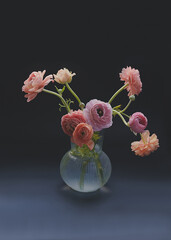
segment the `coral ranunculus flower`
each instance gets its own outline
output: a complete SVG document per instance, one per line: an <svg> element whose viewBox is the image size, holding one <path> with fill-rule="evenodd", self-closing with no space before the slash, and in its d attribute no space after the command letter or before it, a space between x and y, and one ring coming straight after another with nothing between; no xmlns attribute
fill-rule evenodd
<svg viewBox="0 0 171 240"><path fill-rule="evenodd" d="M108 103L106 103L96 99L93 99L86 104L86 108L83 111L83 113L87 123L92 126L94 131L100 131L105 128L109 128L112 124L112 108L110 104Z"/></svg>
<svg viewBox="0 0 171 240"><path fill-rule="evenodd" d="M44 75L46 71L45 69L42 73L41 71L35 72L35 71L30 74L28 79L24 81L24 86L23 84L22 91L23 91L28 94L25 95L26 99L27 97L27 102L29 102L34 99L37 95L37 94L41 92L46 85L50 83L49 82L53 81L52 75L49 75L43 80Z"/></svg>
<svg viewBox="0 0 171 240"><path fill-rule="evenodd" d="M147 122L147 118L144 115L144 114L140 112L136 112L133 114L132 115L129 120L129 125L132 131L136 133L142 133L147 126L148 120Z"/></svg>
<svg viewBox="0 0 171 240"><path fill-rule="evenodd" d="M92 139L93 134L93 130L92 126L87 124L88 123L81 123L77 125L73 133L72 141L77 145L82 148L83 144L87 145L90 150L92 150L94 147L94 143Z"/></svg>
<svg viewBox="0 0 171 240"><path fill-rule="evenodd" d="M140 77L139 71L136 69L129 67L125 68L123 68L121 73L119 74L120 76L121 81L125 81L125 84L129 83L128 84L128 86L126 88L128 92L128 96L135 95L133 94L139 95L139 94L142 90L142 83Z"/></svg>
<svg viewBox="0 0 171 240"><path fill-rule="evenodd" d="M156 150L159 146L159 141L156 134L152 134L152 136L150 136L150 132L147 130L145 130L142 134L142 139L139 141L132 142L131 147L132 151L134 151L136 156L137 155L138 155L142 157L145 156L149 155L150 153Z"/></svg>
<svg viewBox="0 0 171 240"><path fill-rule="evenodd" d="M73 73L71 73L68 69L64 68L65 69L61 69L57 72L56 76L54 73L54 80L59 83L61 84L70 83L72 81L72 77L77 74Z"/></svg>
<svg viewBox="0 0 171 240"><path fill-rule="evenodd" d="M86 121L83 115L83 112L80 110L76 111L72 111L69 113L65 115L61 118L61 122L62 128L65 133L70 136L72 136L72 135L74 131L76 126L80 123L85 123Z"/></svg>

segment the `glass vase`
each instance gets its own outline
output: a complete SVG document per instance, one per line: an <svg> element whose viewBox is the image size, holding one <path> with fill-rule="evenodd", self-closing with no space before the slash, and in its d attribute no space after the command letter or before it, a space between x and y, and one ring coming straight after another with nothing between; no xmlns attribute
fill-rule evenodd
<svg viewBox="0 0 171 240"><path fill-rule="evenodd" d="M80 147L71 142L71 150L66 153L63 157L60 164L60 173L63 180L68 186L74 190L81 192L91 192L95 191L99 189L106 184L111 174L111 163L109 157L102 151L103 141L103 133L99 131L98 136L95 142L95 146L93 150L89 150L87 146L83 144L83 147Z"/></svg>

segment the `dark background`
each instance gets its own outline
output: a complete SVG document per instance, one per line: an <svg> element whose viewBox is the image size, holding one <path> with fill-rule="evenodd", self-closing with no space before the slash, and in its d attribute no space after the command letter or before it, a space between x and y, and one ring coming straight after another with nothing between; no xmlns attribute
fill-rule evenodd
<svg viewBox="0 0 171 240"><path fill-rule="evenodd" d="M0 239L26 240L53 239L67 240L71 239L80 240L94 239L139 240L171 240L171 194L170 123L170 88L170 6L164 2L130 2L114 1L111 5L109 1L96 1L92 2L84 1L57 1L20 3L15 1L2 6L1 25L1 90L0 98L1 106L0 183ZM143 86L143 91L130 106L128 113L140 111L146 115L149 121L148 128L151 133L156 133L160 141L160 148L149 156L144 158L137 157L131 152L130 144L137 139L123 124L117 116L112 127L105 132L104 150L111 159L113 169L111 178L105 188L93 194L78 194L66 188L59 175L59 166L61 158L69 148L70 140L61 130L60 119L66 111L58 112L58 100L53 96L41 93L32 102L27 103L21 90L24 81L32 71L42 71L46 68L46 74L56 73L59 69L65 67L77 74L74 78L71 85L85 103L94 98L107 102L114 92L122 86L119 77L122 67L131 66L139 70ZM125 90L116 100L114 104L127 104L128 98ZM47 88L53 90L53 85L49 84ZM78 107L75 103L74 108Z"/></svg>

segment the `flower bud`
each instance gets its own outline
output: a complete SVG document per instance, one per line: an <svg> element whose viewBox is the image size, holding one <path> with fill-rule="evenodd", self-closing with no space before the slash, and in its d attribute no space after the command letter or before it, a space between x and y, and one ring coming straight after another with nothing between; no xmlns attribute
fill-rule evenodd
<svg viewBox="0 0 171 240"><path fill-rule="evenodd" d="M85 106L86 105L82 102L80 102L79 106L80 108L84 108Z"/></svg>
<svg viewBox="0 0 171 240"><path fill-rule="evenodd" d="M129 95L129 98L131 101L135 101L135 95L131 95L130 97Z"/></svg>
<svg viewBox="0 0 171 240"><path fill-rule="evenodd" d="M61 94L62 94L63 90L64 89L58 89L58 93Z"/></svg>

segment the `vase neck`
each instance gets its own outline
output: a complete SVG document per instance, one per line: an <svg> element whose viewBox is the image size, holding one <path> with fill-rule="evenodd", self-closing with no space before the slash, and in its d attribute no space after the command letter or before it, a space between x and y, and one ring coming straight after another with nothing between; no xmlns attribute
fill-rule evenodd
<svg viewBox="0 0 171 240"><path fill-rule="evenodd" d="M99 132L99 138L95 143L95 148L94 146L95 150L95 151L100 152L98 151L102 151L103 146L104 134L104 130L103 130Z"/></svg>

